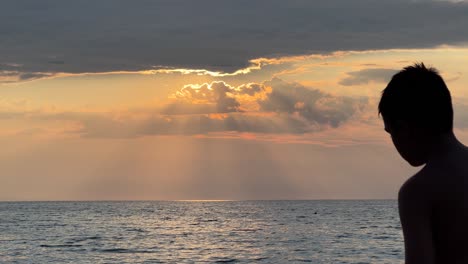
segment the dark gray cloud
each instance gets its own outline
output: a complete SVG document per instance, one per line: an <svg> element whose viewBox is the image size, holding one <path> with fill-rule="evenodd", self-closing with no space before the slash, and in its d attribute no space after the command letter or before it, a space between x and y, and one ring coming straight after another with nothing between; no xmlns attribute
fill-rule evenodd
<svg viewBox="0 0 468 264"><path fill-rule="evenodd" d="M391 0L338 0L316 1L290 0L242 0L234 1L200 0L196 1L184 0L163 1L133 0L82 0L78 1L34 0L3 0L0 10L0 70L18 70L29 73L40 72L69 72L73 73L147 69L153 66L166 66L229 71L246 66L250 58L311 53L323 53L338 50L353 50L430 47L441 44L455 44L468 41L468 2L458 3L434 1Z"/></svg>
<svg viewBox="0 0 468 264"><path fill-rule="evenodd" d="M348 76L341 80L340 80L339 84L346 86L360 85L369 83L371 81L384 82L388 82L394 74L400 70L391 69L377 68L371 68L369 69L365 69L357 71L349 72L347 74Z"/></svg>
<svg viewBox="0 0 468 264"><path fill-rule="evenodd" d="M19 80L23 81L26 80L30 80L37 79L41 78L48 77L52 76L53 74L48 73L30 72L25 72L20 74L19 75Z"/></svg>
<svg viewBox="0 0 468 264"><path fill-rule="evenodd" d="M265 83L265 85L273 87L272 91L265 100L260 101L261 110L266 111L270 111L293 114L299 115L310 122L321 126L328 125L335 127L346 121L357 111L358 111L367 104L367 98L356 98L337 96L333 96L316 89L310 89L296 83L289 83L277 78Z"/></svg>
<svg viewBox="0 0 468 264"><path fill-rule="evenodd" d="M0 78L2 78L1 83L15 82L18 81L27 81L37 79L54 76L54 73L50 73L46 72L45 73L41 72L24 72L16 70L15 71L9 70L0 70Z"/></svg>

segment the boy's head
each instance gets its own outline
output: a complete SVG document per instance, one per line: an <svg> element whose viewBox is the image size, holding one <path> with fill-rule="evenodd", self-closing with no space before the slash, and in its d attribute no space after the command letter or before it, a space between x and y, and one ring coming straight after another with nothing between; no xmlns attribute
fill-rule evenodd
<svg viewBox="0 0 468 264"><path fill-rule="evenodd" d="M433 141L438 139L442 135L452 132L453 124L453 112L450 93L446 85L436 69L432 68L426 68L423 63L418 63L411 66L406 67L402 70L393 76L391 80L383 91L381 99L378 107L380 113L383 117L385 125L385 130L392 136L392 140L400 155L412 165L417 167L427 162L428 149Z"/></svg>

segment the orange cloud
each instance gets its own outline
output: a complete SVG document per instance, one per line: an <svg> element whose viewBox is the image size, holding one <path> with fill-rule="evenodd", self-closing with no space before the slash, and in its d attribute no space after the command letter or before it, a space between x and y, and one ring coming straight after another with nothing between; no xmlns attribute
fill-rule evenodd
<svg viewBox="0 0 468 264"><path fill-rule="evenodd" d="M266 94L271 91L271 89L262 84L252 83L243 84L236 87L230 85L222 81L215 81L210 83L196 84L188 84L174 94L170 95L170 97L180 101L179 103L184 103L194 105L216 105L216 112L242 112L255 111L259 109L258 100L266 99Z"/></svg>
<svg viewBox="0 0 468 264"><path fill-rule="evenodd" d="M227 118L228 116L227 114L215 113L211 114L206 115L211 119L223 120Z"/></svg>

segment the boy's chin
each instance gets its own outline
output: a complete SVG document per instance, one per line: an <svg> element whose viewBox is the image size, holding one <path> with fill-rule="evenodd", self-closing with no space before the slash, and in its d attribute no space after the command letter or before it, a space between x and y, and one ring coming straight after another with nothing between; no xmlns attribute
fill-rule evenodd
<svg viewBox="0 0 468 264"><path fill-rule="evenodd" d="M426 162L422 160L410 160L406 159L406 160L410 165L414 167L418 167L424 165Z"/></svg>

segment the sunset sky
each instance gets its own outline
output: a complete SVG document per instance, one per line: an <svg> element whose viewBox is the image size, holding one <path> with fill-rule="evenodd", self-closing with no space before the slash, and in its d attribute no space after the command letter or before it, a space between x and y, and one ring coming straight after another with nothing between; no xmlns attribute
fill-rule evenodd
<svg viewBox="0 0 468 264"><path fill-rule="evenodd" d="M468 1L394 0L338 0L316 1L286 0L175 0L167 1L133 0L27 1L5 0L0 10L0 200L137 200L222 199L367 199L396 198L399 186L418 169L412 167L399 157L376 111L381 92L393 74L405 66L420 62L438 68L453 96L456 134L462 142L468 142Z"/></svg>

